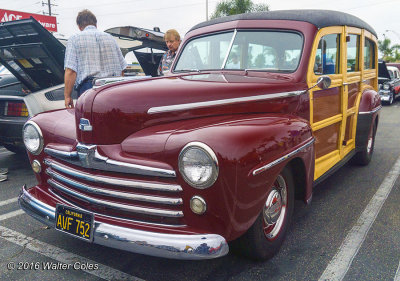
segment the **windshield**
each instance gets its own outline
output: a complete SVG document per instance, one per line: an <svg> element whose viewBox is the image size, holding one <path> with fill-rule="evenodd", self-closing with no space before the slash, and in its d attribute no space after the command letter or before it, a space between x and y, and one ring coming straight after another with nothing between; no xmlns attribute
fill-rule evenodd
<svg viewBox="0 0 400 281"><path fill-rule="evenodd" d="M194 39L187 43L178 59L174 72L228 69L257 70L262 70L276 72L293 72L298 66L300 60L303 43L303 39L301 35L293 32L275 31L268 30L268 31L235 31L206 36Z"/></svg>

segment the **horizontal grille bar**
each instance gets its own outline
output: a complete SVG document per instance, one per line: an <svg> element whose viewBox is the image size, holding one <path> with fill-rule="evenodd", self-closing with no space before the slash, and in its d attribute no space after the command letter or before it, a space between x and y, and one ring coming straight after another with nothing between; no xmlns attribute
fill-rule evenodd
<svg viewBox="0 0 400 281"><path fill-rule="evenodd" d="M64 151L48 147L44 149L45 153L53 157L80 167L88 168L105 171L112 171L122 173L135 174L147 176L154 176L171 178L175 178L176 174L174 170L153 167L130 163L114 160L100 154L97 149L97 145L85 145L79 143L76 147L76 151Z"/></svg>
<svg viewBox="0 0 400 281"><path fill-rule="evenodd" d="M61 184L49 178L48 184L54 188L59 190L75 198L88 202L88 203L100 206L119 210L148 215L178 218L183 217L183 211L177 211L157 209L146 207L142 207L106 201L89 197L79 192L72 190Z"/></svg>
<svg viewBox="0 0 400 281"><path fill-rule="evenodd" d="M174 184L164 184L160 183L146 182L131 180L126 180L103 176L97 176L74 169L55 162L50 160L46 159L45 164L57 171L67 174L73 177L101 184L107 184L111 185L135 188L149 190L169 192L178 192L182 191L181 186Z"/></svg>
<svg viewBox="0 0 400 281"><path fill-rule="evenodd" d="M180 198L173 198L135 194L107 189L101 189L90 186L73 180L67 177L63 176L49 168L46 171L47 174L54 179L69 186L73 187L82 191L99 195L130 200L142 201L143 202L163 204L174 205L181 205L184 201Z"/></svg>

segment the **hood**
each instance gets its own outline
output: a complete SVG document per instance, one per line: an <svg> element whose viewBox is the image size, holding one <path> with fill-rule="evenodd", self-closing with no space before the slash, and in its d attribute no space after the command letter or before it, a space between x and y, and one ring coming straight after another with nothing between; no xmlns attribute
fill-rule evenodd
<svg viewBox="0 0 400 281"><path fill-rule="evenodd" d="M169 123L180 120L219 115L266 112L266 108L271 112L289 112L290 103L282 103L282 99L258 99L253 97L302 90L307 88L306 83L296 83L288 76L271 74L271 77L251 77L242 75L222 74L195 74L145 79L128 82L123 82L106 86L88 91L78 100L76 108L76 116L77 128L81 118L89 119L93 130L89 132L78 131L78 138L81 137L80 141L87 143L106 144L119 143L131 134L144 128L164 123Z"/></svg>
<svg viewBox="0 0 400 281"><path fill-rule="evenodd" d="M378 75L379 79L386 78L391 80L390 75L385 62L383 61L379 61L378 66Z"/></svg>
<svg viewBox="0 0 400 281"><path fill-rule="evenodd" d="M131 51L134 53L145 74L152 76L157 76L157 68L164 52L168 49L164 41L164 33L159 31L151 30L130 26L125 26L121 27L113 27L104 31L114 36L124 56Z"/></svg>
<svg viewBox="0 0 400 281"><path fill-rule="evenodd" d="M64 61L65 47L49 32L38 22L34 18L4 22L0 26L0 62L22 83L32 92L40 90L63 83L64 77Z"/></svg>

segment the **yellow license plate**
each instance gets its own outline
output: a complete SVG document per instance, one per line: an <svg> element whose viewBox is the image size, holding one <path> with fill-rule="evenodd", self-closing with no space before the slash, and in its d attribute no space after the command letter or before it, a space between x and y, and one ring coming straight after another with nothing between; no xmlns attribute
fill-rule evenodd
<svg viewBox="0 0 400 281"><path fill-rule="evenodd" d="M68 206L57 204L56 208L55 219L55 228L60 231L67 233L75 237L83 239L89 241L93 241L93 214L88 212L83 211L78 209L72 208Z"/></svg>

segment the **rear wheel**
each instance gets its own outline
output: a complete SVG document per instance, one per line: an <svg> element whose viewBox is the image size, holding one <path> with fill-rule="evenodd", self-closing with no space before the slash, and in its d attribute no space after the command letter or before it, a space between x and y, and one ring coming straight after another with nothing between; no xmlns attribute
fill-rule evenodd
<svg viewBox="0 0 400 281"><path fill-rule="evenodd" d="M290 222L293 211L294 199L294 183L292 174L289 168L285 167L278 176L269 192L262 211L258 218L248 231L241 237L232 243L233 250L249 258L257 260L264 260L270 258L278 252L285 238Z"/></svg>

